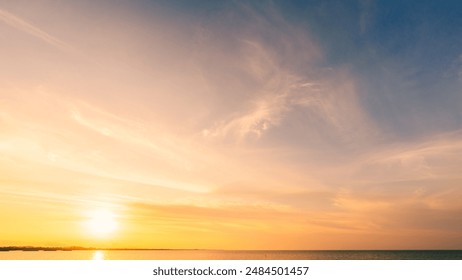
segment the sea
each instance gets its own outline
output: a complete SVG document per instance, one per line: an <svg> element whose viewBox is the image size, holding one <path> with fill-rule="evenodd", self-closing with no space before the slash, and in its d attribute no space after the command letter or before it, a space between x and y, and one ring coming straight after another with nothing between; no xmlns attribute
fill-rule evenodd
<svg viewBox="0 0 462 280"><path fill-rule="evenodd" d="M361 251L357 250L352 251L348 250L337 251L333 250L326 251L286 250L280 250L276 251L272 250L96 250L48 251L21 251L4 251L0 252L0 260L462 260L462 250L394 250L390 251L382 250L378 251L374 250Z"/></svg>

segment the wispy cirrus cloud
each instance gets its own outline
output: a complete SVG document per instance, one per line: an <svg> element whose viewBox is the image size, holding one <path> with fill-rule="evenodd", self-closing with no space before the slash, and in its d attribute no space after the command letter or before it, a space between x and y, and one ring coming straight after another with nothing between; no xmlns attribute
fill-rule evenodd
<svg viewBox="0 0 462 280"><path fill-rule="evenodd" d="M447 133L441 133L433 136L429 139L420 139L407 143L395 144L383 149L379 149L375 151L371 151L365 158L358 161L358 172L357 176L361 176L365 180L369 179L375 182L407 181L417 180L460 179L461 177L457 171L462 161L453 155L462 153L461 131L455 131Z"/></svg>
<svg viewBox="0 0 462 280"><path fill-rule="evenodd" d="M22 32L24 32L41 40L61 50L66 51L74 51L74 48L72 46L50 34L29 22L5 10L0 9L0 21Z"/></svg>
<svg viewBox="0 0 462 280"><path fill-rule="evenodd" d="M328 137L334 138L341 142L350 143L356 141L363 142L367 139L372 139L380 133L372 120L368 119L367 113L362 109L353 79L337 72L331 77L324 77L323 80L314 82L288 77L281 82L264 90L251 102L247 105L248 109L240 112L234 112L229 118L217 122L213 128L203 130L203 135L207 137L230 137L241 141L247 139L259 139L269 131L294 120L300 121L301 116L305 118L303 125L311 134L323 134Z"/></svg>
<svg viewBox="0 0 462 280"><path fill-rule="evenodd" d="M239 92L229 92L230 96L235 96L225 114L216 117L212 125L203 129L202 135L209 138L224 139L232 139L241 142L252 139L260 139L271 131L278 133L276 128L285 126L291 122L299 122L303 120L303 125L312 135L317 134L323 137L337 138L347 142L351 142L375 137L380 131L363 107L356 84L356 77L347 69L338 68L320 67L318 62L322 60L322 51L317 48L315 43L306 34L294 32L284 35L281 29L279 36L272 34L273 38L276 42L297 41L294 45L289 46L275 44L274 46L255 36L250 39L237 39L237 51L231 53L233 69L245 81L251 81L247 87L239 86ZM214 74L204 78L208 83L213 84L221 69L217 68ZM263 32L272 25L268 22L259 25ZM300 66L287 65L287 61L296 61ZM228 92L228 88L220 88L223 92ZM225 71L221 75L228 75Z"/></svg>

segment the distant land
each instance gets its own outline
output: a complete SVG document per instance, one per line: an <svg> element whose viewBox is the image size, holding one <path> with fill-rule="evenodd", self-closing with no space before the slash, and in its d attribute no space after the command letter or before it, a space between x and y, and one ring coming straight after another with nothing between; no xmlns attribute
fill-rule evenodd
<svg viewBox="0 0 462 280"><path fill-rule="evenodd" d="M74 246L62 247L52 247L30 246L2 246L4 247L0 247L0 251L67 251L88 250L172 250L170 249L165 249L139 248L111 248L89 247Z"/></svg>

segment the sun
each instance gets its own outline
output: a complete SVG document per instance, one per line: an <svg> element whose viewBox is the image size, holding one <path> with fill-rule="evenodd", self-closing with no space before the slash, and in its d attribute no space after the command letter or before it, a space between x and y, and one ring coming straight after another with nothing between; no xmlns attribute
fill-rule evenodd
<svg viewBox="0 0 462 280"><path fill-rule="evenodd" d="M86 228L87 228L88 232L97 237L108 237L117 230L118 226L116 215L112 211L105 209L94 210L88 213L88 219L85 224Z"/></svg>

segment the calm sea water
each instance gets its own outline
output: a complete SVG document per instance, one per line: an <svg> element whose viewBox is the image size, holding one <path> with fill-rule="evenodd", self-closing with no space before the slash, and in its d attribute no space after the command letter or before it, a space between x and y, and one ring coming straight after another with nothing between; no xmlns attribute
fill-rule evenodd
<svg viewBox="0 0 462 280"><path fill-rule="evenodd" d="M448 251L444 250L414 251L254 251L232 250L101 250L95 251L85 250L81 251L77 250L75 251L14 251L0 252L0 260L462 260L462 250Z"/></svg>

